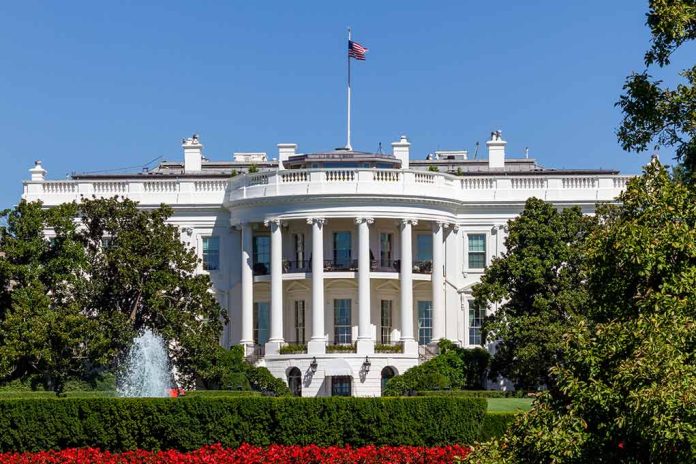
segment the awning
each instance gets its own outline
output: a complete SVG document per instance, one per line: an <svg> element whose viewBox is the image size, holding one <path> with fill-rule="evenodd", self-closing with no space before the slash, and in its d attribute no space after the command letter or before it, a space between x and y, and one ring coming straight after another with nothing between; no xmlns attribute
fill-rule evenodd
<svg viewBox="0 0 696 464"><path fill-rule="evenodd" d="M325 376L351 376L352 378L353 373L351 368L347 361L343 359L325 359L327 360L322 360L320 365L325 364L324 368L324 372Z"/></svg>

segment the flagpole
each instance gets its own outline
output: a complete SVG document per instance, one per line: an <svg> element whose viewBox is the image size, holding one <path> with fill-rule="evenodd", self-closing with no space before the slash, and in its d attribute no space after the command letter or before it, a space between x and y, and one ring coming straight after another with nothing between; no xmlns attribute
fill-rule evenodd
<svg viewBox="0 0 696 464"><path fill-rule="evenodd" d="M346 149L352 150L351 141L351 64L350 53L347 53L348 64L347 83L347 140ZM351 42L351 29L352 28L348 27L348 41Z"/></svg>

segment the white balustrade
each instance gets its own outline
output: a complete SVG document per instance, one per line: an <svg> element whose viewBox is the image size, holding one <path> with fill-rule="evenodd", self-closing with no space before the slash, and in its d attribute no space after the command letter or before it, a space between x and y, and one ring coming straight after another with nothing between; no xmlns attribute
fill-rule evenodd
<svg viewBox="0 0 696 464"><path fill-rule="evenodd" d="M415 176L415 182L418 183L434 183L435 181L435 176L433 173L423 172L416 172L414 178Z"/></svg>
<svg viewBox="0 0 696 464"><path fill-rule="evenodd" d="M128 181L102 181L98 182L93 182L93 189L94 193L98 195L121 194L128 192Z"/></svg>
<svg viewBox="0 0 696 464"><path fill-rule="evenodd" d="M518 177L516 178L511 178L511 184L513 189L525 190L526 189L542 189L546 187L546 182L544 178L536 177Z"/></svg>
<svg viewBox="0 0 696 464"><path fill-rule="evenodd" d="M247 175L248 182L248 186L263 185L267 185L269 182L269 174L267 173L259 173L261 174L257 174Z"/></svg>
<svg viewBox="0 0 696 464"><path fill-rule="evenodd" d="M466 177L461 179L461 183L462 189L467 190L478 190L493 189L495 185L495 179L487 177Z"/></svg>
<svg viewBox="0 0 696 464"><path fill-rule="evenodd" d="M194 182L194 187L196 192L213 192L224 191L228 183L228 180L202 180Z"/></svg>
<svg viewBox="0 0 696 464"><path fill-rule="evenodd" d="M562 187L565 189L593 189L596 187L596 183L597 179L594 177L564 177L562 180Z"/></svg>
<svg viewBox="0 0 696 464"><path fill-rule="evenodd" d="M280 178L282 183L290 183L303 182L307 182L309 178L307 170L288 170L290 171L280 172Z"/></svg>
<svg viewBox="0 0 696 464"><path fill-rule="evenodd" d="M326 170L326 182L351 182L355 180L355 176L356 170Z"/></svg>
<svg viewBox="0 0 696 464"><path fill-rule="evenodd" d="M384 170L375 170L373 174L373 180L376 182L398 182L400 177L398 171Z"/></svg>
<svg viewBox="0 0 696 464"><path fill-rule="evenodd" d="M78 188L78 184L70 181L60 181L56 182L52 181L43 183L43 193L48 194L57 194L76 193Z"/></svg>
<svg viewBox="0 0 696 464"><path fill-rule="evenodd" d="M178 181L159 180L155 181L149 181L144 183L144 191L147 193L176 193L178 190Z"/></svg>

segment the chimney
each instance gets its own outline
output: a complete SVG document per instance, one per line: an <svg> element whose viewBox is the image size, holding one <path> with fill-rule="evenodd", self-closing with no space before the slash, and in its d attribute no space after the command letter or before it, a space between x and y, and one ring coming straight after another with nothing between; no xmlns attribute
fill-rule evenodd
<svg viewBox="0 0 696 464"><path fill-rule="evenodd" d="M203 156L202 151L203 146L200 142L197 133L192 136L193 137L182 139L182 146L184 150L184 173L195 172L200 172L202 168L202 160Z"/></svg>
<svg viewBox="0 0 696 464"><path fill-rule="evenodd" d="M278 169L285 169L284 162L289 160L290 157L296 155L297 144L289 143L281 143L277 144L278 150Z"/></svg>
<svg viewBox="0 0 696 464"><path fill-rule="evenodd" d="M409 154L410 144L407 139L406 135L402 135L399 141L392 143L393 154L397 159L401 160L401 169L409 169Z"/></svg>
<svg viewBox="0 0 696 464"><path fill-rule="evenodd" d="M29 171L31 175L31 181L44 181L47 171L42 167L42 163L39 159L35 161L35 166L31 169Z"/></svg>
<svg viewBox="0 0 696 464"><path fill-rule="evenodd" d="M505 146L507 142L502 139L502 130L498 130L491 133L491 139L486 142L488 149L488 160L489 168L504 168L505 164Z"/></svg>

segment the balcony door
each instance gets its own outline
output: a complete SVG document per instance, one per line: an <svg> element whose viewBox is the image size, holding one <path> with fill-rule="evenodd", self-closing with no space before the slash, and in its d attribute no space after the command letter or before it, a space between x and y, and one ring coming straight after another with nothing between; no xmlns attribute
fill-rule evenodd
<svg viewBox="0 0 696 464"><path fill-rule="evenodd" d="M334 232L333 237L333 265L338 269L348 269L351 267L352 257L352 234L348 231L344 231L340 232Z"/></svg>

